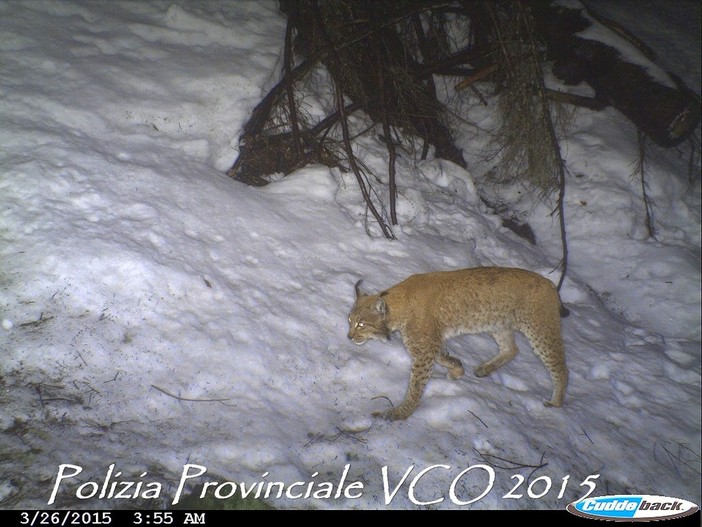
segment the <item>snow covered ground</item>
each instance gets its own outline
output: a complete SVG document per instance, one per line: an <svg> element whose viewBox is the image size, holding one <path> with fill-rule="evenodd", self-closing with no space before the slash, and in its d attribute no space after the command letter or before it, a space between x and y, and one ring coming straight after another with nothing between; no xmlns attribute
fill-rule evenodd
<svg viewBox="0 0 702 527"><path fill-rule="evenodd" d="M632 176L637 156L636 128L613 109L580 112L562 145L570 172L565 200L571 264L561 293L572 314L562 323L571 380L563 409L544 408L551 389L549 377L522 338L520 356L491 376L450 381L438 366L417 412L404 423L371 419L371 412L402 400L410 361L399 340L357 347L345 337L354 284L362 276L367 290L380 290L415 272L485 265L517 266L535 270L557 282L561 246L557 221L549 215L554 202L533 203L515 186L482 186L492 197L510 205L536 232L536 247L513 234L481 203L476 191L491 167L483 158L489 139L469 126L460 140L471 172L441 161L400 162L397 241L367 235L365 209L353 176L323 167L309 167L265 188L248 188L223 175L237 157L237 137L251 110L278 78L285 23L274 2L100 1L0 1L0 508L168 506L203 481L217 481L207 491L218 500L234 491L269 497L272 506L299 508L387 508L560 509L585 494L660 494L700 503L700 235L700 177L688 178L689 145L667 150L650 147L647 181L654 204L657 239L646 238L640 181ZM659 53L660 60L700 93L700 8L698 2L597 2L590 3L634 31ZM482 335L454 338L449 347L469 370L495 352L495 343ZM381 146L368 139L360 155L381 175L386 164ZM491 112L466 117L490 127ZM178 493L183 471L190 477Z"/></svg>

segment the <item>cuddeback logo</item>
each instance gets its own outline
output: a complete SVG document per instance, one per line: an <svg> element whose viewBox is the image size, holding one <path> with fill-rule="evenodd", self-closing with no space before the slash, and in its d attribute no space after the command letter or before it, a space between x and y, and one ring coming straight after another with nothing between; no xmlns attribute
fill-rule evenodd
<svg viewBox="0 0 702 527"><path fill-rule="evenodd" d="M588 518L606 520L647 521L677 518L695 513L699 509L694 503L676 498L652 495L610 495L612 496L590 497L568 505L567 510L576 515Z"/></svg>

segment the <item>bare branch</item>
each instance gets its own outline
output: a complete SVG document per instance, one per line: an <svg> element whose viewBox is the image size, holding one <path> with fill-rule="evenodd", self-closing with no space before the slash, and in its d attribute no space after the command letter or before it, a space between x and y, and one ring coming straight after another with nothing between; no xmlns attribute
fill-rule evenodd
<svg viewBox="0 0 702 527"><path fill-rule="evenodd" d="M152 384L151 387L163 393L168 396L180 401L195 402L225 402L231 399L223 398L204 399L194 398L187 398L178 396L173 394L158 386Z"/></svg>

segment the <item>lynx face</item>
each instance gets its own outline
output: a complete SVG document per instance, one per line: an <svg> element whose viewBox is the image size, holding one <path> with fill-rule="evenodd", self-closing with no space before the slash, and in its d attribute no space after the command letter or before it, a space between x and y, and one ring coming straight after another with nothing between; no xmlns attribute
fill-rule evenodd
<svg viewBox="0 0 702 527"><path fill-rule="evenodd" d="M356 292L356 302L348 318L349 324L349 329L348 338L358 345L360 345L371 339L382 340L389 340L391 332L387 324L387 306L385 300L378 296L365 295L361 293L359 287L360 281L355 284Z"/></svg>

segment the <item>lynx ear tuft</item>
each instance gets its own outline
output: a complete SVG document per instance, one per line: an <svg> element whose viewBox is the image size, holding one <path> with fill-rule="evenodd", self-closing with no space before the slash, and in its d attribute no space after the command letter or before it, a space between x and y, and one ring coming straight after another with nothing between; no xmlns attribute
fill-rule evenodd
<svg viewBox="0 0 702 527"><path fill-rule="evenodd" d="M361 291L359 286L363 280L364 279L361 279L357 281L355 285L355 291L356 299L358 299L360 297L365 296Z"/></svg>

